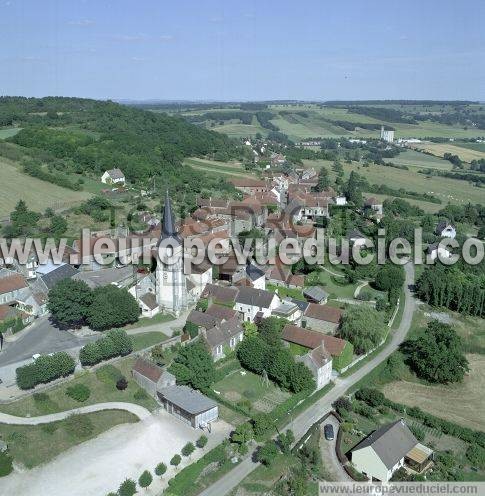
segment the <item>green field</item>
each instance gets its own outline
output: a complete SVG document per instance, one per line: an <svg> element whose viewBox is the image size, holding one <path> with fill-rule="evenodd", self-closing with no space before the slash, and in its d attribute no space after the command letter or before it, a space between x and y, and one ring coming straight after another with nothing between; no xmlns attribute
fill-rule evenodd
<svg viewBox="0 0 485 496"><path fill-rule="evenodd" d="M275 117L270 121L293 140L298 140L311 137L368 137L375 138L379 137L379 130L370 130L361 128L351 131L345 129L329 121L342 121L390 126L396 129L396 138L406 138L442 137L467 138L476 137L480 132L473 128L466 129L462 126L455 125L451 126L430 121L423 121L416 124L410 124L391 122L374 118L366 115L349 112L346 108L328 107L321 107L314 104L289 104L285 105L270 105L268 109L274 113ZM216 124L207 128L224 133L230 136L239 138L249 136L253 136L258 132L264 135L268 135L268 130L261 127L255 118L251 125L228 122L222 125ZM204 113L196 111L187 111L185 115ZM407 107L410 110L421 111L424 109L417 107L413 109ZM399 110L399 106L388 105L384 107L395 108ZM306 116L291 112L308 112ZM436 106L435 112L441 111L441 106ZM211 111L206 108L204 112ZM291 113L282 113L282 111Z"/></svg>
<svg viewBox="0 0 485 496"><path fill-rule="evenodd" d="M485 143L465 143L455 142L454 145L464 148L481 152L485 153Z"/></svg>
<svg viewBox="0 0 485 496"><path fill-rule="evenodd" d="M184 164L191 166L195 169L218 175L222 174L226 176L243 177L255 177L254 175L242 168L239 163L231 163L219 162L197 158L189 158L184 160Z"/></svg>
<svg viewBox="0 0 485 496"><path fill-rule="evenodd" d="M6 159L0 157L0 217L6 217L13 209L20 199L25 200L29 208L35 211L44 211L47 207L56 208L61 208L89 198L91 194L85 191L73 191L32 177L23 173L17 165Z"/></svg>
<svg viewBox="0 0 485 496"><path fill-rule="evenodd" d="M10 137L13 136L19 132L22 128L2 128L4 129L0 129L0 140L2 140Z"/></svg>
<svg viewBox="0 0 485 496"><path fill-rule="evenodd" d="M367 167L354 163L351 164L343 163L345 176L348 177L351 171L355 171L366 178L372 184L383 184L396 189L402 188L420 193L429 193L439 198L443 203L437 207L443 208L448 203L464 205L469 202L474 203L483 203L485 195L484 190L465 181L435 176L429 177L418 173L416 169L403 170L395 168L373 164ZM305 165L310 166L321 167L321 161L311 161L305 160ZM328 161L323 164L328 167Z"/></svg>
<svg viewBox="0 0 485 496"><path fill-rule="evenodd" d="M163 332L149 332L137 334L131 336L133 341L133 347L134 351L139 351L157 344L167 340L169 338Z"/></svg>
<svg viewBox="0 0 485 496"><path fill-rule="evenodd" d="M48 424L33 426L12 425L0 424L0 437L8 443L9 452L13 457L15 463L19 463L29 469L41 464L46 463L61 453L76 445L96 437L111 428L120 424L137 422L138 418L129 412L117 410L107 410L73 417L68 419Z"/></svg>
<svg viewBox="0 0 485 496"><path fill-rule="evenodd" d="M398 165L404 165L410 167L425 168L429 168L443 170L452 170L452 164L448 161L435 156L429 155L413 150L408 149L403 151L396 157L383 159L387 163L391 163Z"/></svg>

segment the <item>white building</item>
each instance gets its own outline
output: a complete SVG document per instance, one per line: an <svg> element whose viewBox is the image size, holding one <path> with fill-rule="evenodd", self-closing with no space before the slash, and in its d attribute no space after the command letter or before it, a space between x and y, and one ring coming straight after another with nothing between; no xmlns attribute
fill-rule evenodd
<svg viewBox="0 0 485 496"><path fill-rule="evenodd" d="M167 191L166 195L161 236L157 246L156 290L156 298L160 311L171 313L177 316L188 307L186 280L183 264L183 252L182 241L176 231L172 212L170 199Z"/></svg>
<svg viewBox="0 0 485 496"><path fill-rule="evenodd" d="M394 130L385 130L384 126L381 126L380 136L381 140L391 143L394 141Z"/></svg>
<svg viewBox="0 0 485 496"><path fill-rule="evenodd" d="M435 230L435 234L438 236L443 237L450 238L454 239L456 236L456 230L454 226L450 223L446 221L440 221L437 225Z"/></svg>
<svg viewBox="0 0 485 496"><path fill-rule="evenodd" d="M121 170L117 168L114 169L105 171L102 176L101 178L101 182L105 184L117 184L124 185L126 181L125 176Z"/></svg>
<svg viewBox="0 0 485 496"><path fill-rule="evenodd" d="M250 287L240 287L235 300L234 309L242 314L244 321L254 322L256 318L260 319L270 317L274 309L281 305L281 300L277 295L271 292Z"/></svg>
<svg viewBox="0 0 485 496"><path fill-rule="evenodd" d="M420 444L402 419L392 423L382 426L359 443L352 451L352 462L355 468L370 479L384 482L388 482L395 471L402 467L406 463L419 472L426 468L433 451Z"/></svg>
<svg viewBox="0 0 485 496"><path fill-rule="evenodd" d="M317 390L321 389L330 382L332 373L332 358L329 352L325 349L323 341L320 346L310 351L304 355L295 357L296 361L304 363L311 371L315 381Z"/></svg>

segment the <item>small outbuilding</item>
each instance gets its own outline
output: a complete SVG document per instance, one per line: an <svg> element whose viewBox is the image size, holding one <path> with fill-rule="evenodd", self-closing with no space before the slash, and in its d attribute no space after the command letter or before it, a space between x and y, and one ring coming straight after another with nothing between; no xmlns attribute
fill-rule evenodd
<svg viewBox="0 0 485 496"><path fill-rule="evenodd" d="M328 293L320 286L311 286L303 289L303 294L307 301L314 303L323 304L327 303L328 297Z"/></svg>
<svg viewBox="0 0 485 496"><path fill-rule="evenodd" d="M137 384L153 397L157 398L157 392L164 388L175 385L176 380L173 374L151 362L140 357L136 361L133 367L132 372L133 377Z"/></svg>
<svg viewBox="0 0 485 496"><path fill-rule="evenodd" d="M218 418L218 407L217 403L201 393L187 386L181 385L175 385L161 389L158 393L159 398L167 412L173 415L194 428L203 428L208 426Z"/></svg>

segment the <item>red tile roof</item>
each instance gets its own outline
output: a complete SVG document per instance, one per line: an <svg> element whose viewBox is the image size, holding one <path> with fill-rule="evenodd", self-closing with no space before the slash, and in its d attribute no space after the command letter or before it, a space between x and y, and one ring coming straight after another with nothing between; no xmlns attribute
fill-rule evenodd
<svg viewBox="0 0 485 496"><path fill-rule="evenodd" d="M138 358L134 365L132 370L138 372L138 373L156 383L160 378L164 370L156 365L149 362L141 358Z"/></svg>
<svg viewBox="0 0 485 496"><path fill-rule="evenodd" d="M307 348L314 349L320 347L323 341L326 350L333 356L339 356L347 343L347 341L328 335L319 332L306 329L293 325L287 325L283 328L282 335L282 339L285 341L297 344Z"/></svg>
<svg viewBox="0 0 485 496"><path fill-rule="evenodd" d="M305 312L305 316L319 320L335 323L339 323L341 319L343 313L340 309L326 305L322 305L318 304L310 303Z"/></svg>
<svg viewBox="0 0 485 496"><path fill-rule="evenodd" d="M0 278L0 294L10 293L11 292L28 287L27 283L25 279L22 275L18 274L12 274L12 275Z"/></svg>

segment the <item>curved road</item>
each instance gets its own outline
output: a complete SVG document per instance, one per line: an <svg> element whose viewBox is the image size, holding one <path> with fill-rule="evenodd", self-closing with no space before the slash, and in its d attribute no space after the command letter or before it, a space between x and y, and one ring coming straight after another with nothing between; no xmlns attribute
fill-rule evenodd
<svg viewBox="0 0 485 496"><path fill-rule="evenodd" d="M107 402L84 406L70 410L42 416L32 417L21 417L9 415L4 413L0 413L0 423L15 425L36 425L49 423L62 420L74 414L84 414L109 410L122 410L127 411L135 415L141 420L143 420L151 416L151 412L145 408L136 404L120 402Z"/></svg>
<svg viewBox="0 0 485 496"><path fill-rule="evenodd" d="M323 397L318 400L307 409L287 424L285 429L291 429L294 433L296 440L300 439L315 422L332 410L332 403L346 393L348 389L359 381L392 354L405 339L411 325L416 303L410 289L414 284L414 266L410 262L404 266L406 278L404 285L404 309L400 325L394 332L391 340L379 354L359 368L356 372L344 378L338 378L335 382L335 386ZM211 486L199 494L199 496L222 496L227 494L231 491L260 464L252 462L250 455L232 470L217 481Z"/></svg>

